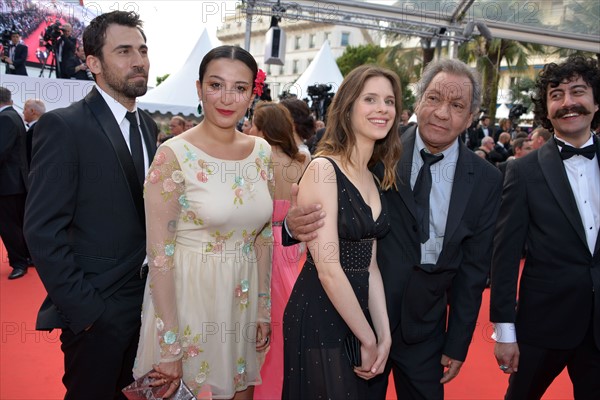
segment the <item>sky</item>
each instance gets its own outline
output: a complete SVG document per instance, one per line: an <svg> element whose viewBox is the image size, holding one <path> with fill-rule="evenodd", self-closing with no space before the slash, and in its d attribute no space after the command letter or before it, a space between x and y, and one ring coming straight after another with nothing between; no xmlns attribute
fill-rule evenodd
<svg viewBox="0 0 600 400"><path fill-rule="evenodd" d="M138 12L143 22L148 44L150 61L149 86L156 86L156 77L169 73L174 74L186 60L204 29L206 28L213 42L217 45L216 30L226 16L235 13L236 5L239 1L159 0L116 1L112 0L84 0L84 6L102 13L117 10L130 10Z"/></svg>

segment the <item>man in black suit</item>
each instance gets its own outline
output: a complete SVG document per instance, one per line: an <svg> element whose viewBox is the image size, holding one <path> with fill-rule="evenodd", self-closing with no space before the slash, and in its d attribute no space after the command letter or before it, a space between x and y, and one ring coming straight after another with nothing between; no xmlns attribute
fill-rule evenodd
<svg viewBox="0 0 600 400"><path fill-rule="evenodd" d="M554 137L538 150L508 164L494 245L490 318L495 324L495 355L501 370L510 375L506 399L540 399L553 380L567 366L573 385L575 399L600 399L600 393L600 216L600 143L591 132L600 122L600 70L596 60L574 55L560 64L547 64L538 76L534 97L534 112L544 127L554 132ZM517 294L521 249L527 244L526 258Z"/></svg>
<svg viewBox="0 0 600 400"><path fill-rule="evenodd" d="M40 117L44 114L46 110L45 105L43 101L39 99L29 99L24 102L23 108L23 118L28 126L26 133L26 143L27 165L29 169L31 161L32 144L32 140L34 133L36 124Z"/></svg>
<svg viewBox="0 0 600 400"><path fill-rule="evenodd" d="M70 58L66 63L64 72L67 79L86 80L94 80L91 73L85 62L86 59L84 49L82 45L76 47L75 53L75 57Z"/></svg>
<svg viewBox="0 0 600 400"><path fill-rule="evenodd" d="M58 69L57 74L57 78L70 79L69 71L69 67L75 64L77 57L75 54L76 48L76 39L71 36L73 30L71 24L65 23L60 28L62 33L59 37L55 44Z"/></svg>
<svg viewBox="0 0 600 400"><path fill-rule="evenodd" d="M401 136L404 150L398 165L398 189L385 192L391 218L391 232L378 243L378 263L383 279L392 336L392 345L385 373L371 380L371 393L373 399L385 399L389 372L393 371L398 399L443 399L443 385L456 377L466 357L475 326L490 266L492 239L499 204L501 177L498 170L468 149L458 138L471 123L475 112L479 110L481 89L477 73L459 60L439 60L428 65L418 86L416 113L418 125L411 127ZM317 206L302 208L294 205L288 214L287 225L299 240L314 238L322 216ZM423 153L437 155L440 160L431 166L432 186L428 197L430 206L425 212L416 201L417 195L413 191L426 157ZM422 222L422 212L429 215L429 223Z"/></svg>
<svg viewBox="0 0 600 400"><path fill-rule="evenodd" d="M140 315L145 283L145 221L142 190L143 177L154 155L158 128L148 114L136 108L136 98L146 93L149 64L146 41L138 15L132 12L116 11L93 18L83 36L88 65L95 76L96 86L84 99L68 107L45 113L38 122L33 143L31 187L26 206L25 230L40 277L48 293L38 315L37 330L61 329L61 347L65 358L63 382L67 389L65 399L101 399L124 398L120 389L132 382L132 369L139 337Z"/></svg>
<svg viewBox="0 0 600 400"><path fill-rule="evenodd" d="M513 141L512 147L515 153L514 156L509 157L506 161L498 163L497 166L501 172L503 177L505 176L508 163L516 159L522 158L528 154L533 150L532 145L532 141L526 138L518 138Z"/></svg>
<svg viewBox="0 0 600 400"><path fill-rule="evenodd" d="M11 44L8 56L3 56L2 61L7 64L6 67L6 74L9 74L26 76L28 75L26 69L25 63L28 55L28 48L25 44L20 43L21 37L19 32L13 31L11 34Z"/></svg>
<svg viewBox="0 0 600 400"><path fill-rule="evenodd" d="M9 264L13 269L7 279L16 279L24 276L30 263L29 258L29 251L23 233L23 223L27 185L27 165L25 143L25 126L17 111L12 106L12 98L10 90L0 86L0 221L0 236L7 250Z"/></svg>
<svg viewBox="0 0 600 400"><path fill-rule="evenodd" d="M493 130L491 126L490 125L490 117L486 115L485 115L480 118L480 125L477 129L476 131L477 141L477 145L474 147L477 147L481 145L481 141L483 138L488 136L493 137Z"/></svg>

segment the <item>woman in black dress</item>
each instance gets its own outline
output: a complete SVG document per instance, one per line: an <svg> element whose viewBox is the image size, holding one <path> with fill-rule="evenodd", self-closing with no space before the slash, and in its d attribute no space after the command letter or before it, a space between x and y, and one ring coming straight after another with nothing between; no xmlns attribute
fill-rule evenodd
<svg viewBox="0 0 600 400"><path fill-rule="evenodd" d="M391 338L381 277L376 261L376 239L382 237L390 226L381 190L395 189L395 165L400 156L400 144L397 132L401 107L401 91L397 75L389 70L373 66L361 66L351 72L340 86L330 107L326 131L319 144L316 156L307 169L300 183L298 205L320 203L326 214L324 225L319 229L317 238L308 242L308 257L295 285L284 314L284 399L362 399L368 397L367 380L383 372L391 344ZM379 183L370 170L377 162L384 169L383 180ZM352 343L357 345L353 352Z"/></svg>

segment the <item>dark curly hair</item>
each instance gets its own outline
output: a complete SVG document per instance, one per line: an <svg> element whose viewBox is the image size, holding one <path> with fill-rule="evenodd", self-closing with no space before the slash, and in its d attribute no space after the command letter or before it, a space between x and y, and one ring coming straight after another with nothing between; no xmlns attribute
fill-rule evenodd
<svg viewBox="0 0 600 400"><path fill-rule="evenodd" d="M553 63L546 64L536 80L536 87L534 92L531 97L534 105L534 114L537 121L545 128L553 132L553 126L548 118L547 99L548 89L556 87L564 82L569 82L577 79L581 77L585 83L591 87L593 91L593 96L595 104L600 104L600 71L598 63L595 59L578 55L573 55L566 60L559 64ZM600 122L600 110L595 113L591 125L591 129L595 129Z"/></svg>

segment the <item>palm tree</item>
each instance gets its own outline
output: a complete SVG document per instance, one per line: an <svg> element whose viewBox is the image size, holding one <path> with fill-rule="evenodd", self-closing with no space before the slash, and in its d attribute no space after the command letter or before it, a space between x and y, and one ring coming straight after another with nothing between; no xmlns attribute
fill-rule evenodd
<svg viewBox="0 0 600 400"><path fill-rule="evenodd" d="M495 115L499 81L500 77L500 64L505 61L509 69L518 68L526 68L528 65L528 55L541 54L544 50L544 46L537 44L527 43L504 39L496 39L488 40L480 36L468 42L460 45L458 54L459 58L467 63L472 62L476 62L476 68L482 74L483 98L482 107L487 108L488 114L493 120Z"/></svg>
<svg viewBox="0 0 600 400"><path fill-rule="evenodd" d="M419 81L421 69L422 61L420 50L416 48L404 48L402 42L392 46L386 47L383 54L380 56L381 64L397 73L400 79L403 97L402 102L404 108L414 109L414 96L409 86L411 82Z"/></svg>

